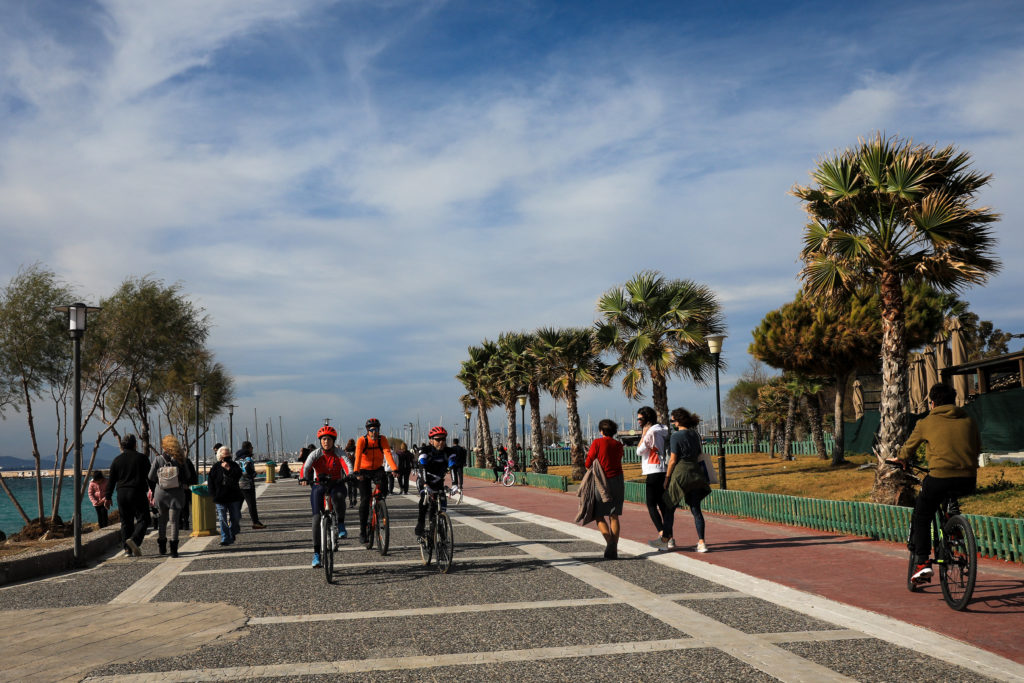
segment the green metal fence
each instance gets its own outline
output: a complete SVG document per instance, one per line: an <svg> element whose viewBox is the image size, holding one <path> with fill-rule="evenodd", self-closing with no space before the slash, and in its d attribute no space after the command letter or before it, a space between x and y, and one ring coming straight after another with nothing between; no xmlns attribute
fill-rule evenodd
<svg viewBox="0 0 1024 683"><path fill-rule="evenodd" d="M571 451L567 448L549 448L543 450L550 466L567 466L572 464ZM817 456L817 451L814 442L810 440L792 442L792 451L795 456ZM724 451L727 455L743 454L753 452L753 442L741 442L739 443L728 443L723 445ZM640 462L635 447L627 446L624 450L623 462L629 464L635 464ZM705 451L713 455L717 455L717 444L711 441L704 444ZM825 438L826 454L831 455L834 442L829 438ZM769 441L763 440L760 443L760 452L768 453Z"/></svg>
<svg viewBox="0 0 1024 683"><path fill-rule="evenodd" d="M897 542L906 541L912 509L866 502L836 501L743 491L713 489L711 494L702 504L703 510L729 515ZM970 521L976 535L979 553L983 556L1018 562L1024 561L1024 519L992 517L967 514L966 518ZM640 482L625 482L626 499L638 503L645 502L644 484Z"/></svg>

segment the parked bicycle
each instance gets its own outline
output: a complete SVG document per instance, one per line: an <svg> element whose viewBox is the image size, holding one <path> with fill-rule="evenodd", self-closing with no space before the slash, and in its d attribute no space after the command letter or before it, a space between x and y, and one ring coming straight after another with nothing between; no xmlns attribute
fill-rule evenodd
<svg viewBox="0 0 1024 683"><path fill-rule="evenodd" d="M971 524L960 512L958 497L950 496L943 500L932 521L933 555L931 562L938 566L941 587L944 599L952 609L960 611L970 602L977 579L977 543ZM913 522L909 531L907 544L910 551L907 578L907 588L912 592L918 592L929 579L914 581L912 577L916 570L915 555L912 545ZM919 485L922 481L911 470L927 473L928 468L912 464L907 464L907 475Z"/></svg>
<svg viewBox="0 0 1024 683"><path fill-rule="evenodd" d="M367 536L366 549L372 549L375 543L381 556L388 554L390 533L389 526L389 513L385 498L387 494L385 487L386 475L375 478L371 495L370 513L367 525Z"/></svg>
<svg viewBox="0 0 1024 683"><path fill-rule="evenodd" d="M429 505L427 524L424 535L420 538L420 547L421 557L424 566L429 566L432 556L436 553L436 563L438 570L442 573L449 573L453 562L454 544L452 523L446 511L446 498L444 490L439 491L426 487L426 493Z"/></svg>

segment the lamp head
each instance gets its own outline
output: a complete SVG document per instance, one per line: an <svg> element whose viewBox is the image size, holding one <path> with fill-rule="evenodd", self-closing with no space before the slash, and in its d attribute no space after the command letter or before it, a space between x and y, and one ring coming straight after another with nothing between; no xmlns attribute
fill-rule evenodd
<svg viewBox="0 0 1024 683"><path fill-rule="evenodd" d="M710 353L716 356L721 353L723 342L726 337L724 334L712 334L704 336L707 341Z"/></svg>

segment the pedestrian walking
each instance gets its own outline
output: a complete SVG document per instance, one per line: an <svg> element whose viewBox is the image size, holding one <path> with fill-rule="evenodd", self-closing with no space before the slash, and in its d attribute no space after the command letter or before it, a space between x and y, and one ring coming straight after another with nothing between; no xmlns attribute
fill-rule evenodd
<svg viewBox="0 0 1024 683"><path fill-rule="evenodd" d="M266 527L260 521L257 508L255 485L256 472L253 456L253 447L250 441L244 441L235 457L240 468L243 473L239 485L247 507L252 524L253 529L263 529Z"/></svg>
<svg viewBox="0 0 1024 683"><path fill-rule="evenodd" d="M95 470L92 474L92 480L89 485L88 492L89 498L96 512L99 528L104 528L109 524L108 511L111 503L105 492L106 478L101 470Z"/></svg>
<svg viewBox="0 0 1024 683"><path fill-rule="evenodd" d="M700 460L702 449L701 439L695 430L700 421L700 417L681 407L672 411L671 419L678 431L672 434L670 440L670 454L666 471L666 488L664 498L664 504L674 510L683 500L689 508L694 519L697 537L696 552L701 553L708 552L705 540L705 523L700 506L701 502L711 491L706 470Z"/></svg>
<svg viewBox="0 0 1024 683"><path fill-rule="evenodd" d="M348 486L349 502L349 507L354 508L357 506L358 494L358 487L354 483ZM356 450L356 441L354 438L350 438L345 446L344 450L348 455L349 459L354 463ZM310 443L310 453L316 448Z"/></svg>
<svg viewBox="0 0 1024 683"><path fill-rule="evenodd" d="M638 410L637 423L642 429L642 436L636 450L642 464L642 474L646 476L645 487L645 497L649 514L660 536L656 539L648 543L659 550L675 549L673 534L674 507L665 505L663 499L665 488L669 431L667 427L658 423L654 409L648 406L643 406Z"/></svg>
<svg viewBox="0 0 1024 683"><path fill-rule="evenodd" d="M451 475L453 492L463 489L464 484L464 469L467 464L467 452L465 448L461 446L458 438L454 438L452 442L452 449L455 454L455 463L452 468Z"/></svg>
<svg viewBox="0 0 1024 683"><path fill-rule="evenodd" d="M217 511L221 537L220 546L227 546L234 542L240 530L241 505L244 498L238 482L242 477L242 471L238 464L232 460L230 449L223 445L217 454L218 462L210 471L208 486Z"/></svg>
<svg viewBox="0 0 1024 683"><path fill-rule="evenodd" d="M413 466L414 458L413 454L409 450L406 444L402 442L396 455L399 467L398 476L398 484L400 494L408 494L410 477Z"/></svg>
<svg viewBox="0 0 1024 683"><path fill-rule="evenodd" d="M609 419L602 419L597 426L602 436L592 442L585 461L585 468L601 468L606 494L599 498L595 496L592 513L599 530L606 541L606 548L603 556L607 559L617 559L617 545L620 534L619 518L622 514L624 501L624 476L621 464L624 454L623 444L614 438L617 431L617 424Z"/></svg>
<svg viewBox="0 0 1024 683"><path fill-rule="evenodd" d="M172 435L165 435L161 441L162 453L154 460L149 473L149 481L155 485L153 499L158 511L158 550L161 555L166 555L168 547L168 525L170 525L169 545L171 557L178 558L179 530L179 522L186 499L185 492L191 483L191 473L184 450L177 438Z"/></svg>
<svg viewBox="0 0 1024 683"><path fill-rule="evenodd" d="M149 519L149 508L147 496L149 491L148 474L150 470L150 462L148 458L135 450L137 444L136 437L132 434L127 434L121 440L122 451L112 462L105 490L105 497L109 500L114 500L115 491L120 520L122 542L126 556L141 556L141 547Z"/></svg>

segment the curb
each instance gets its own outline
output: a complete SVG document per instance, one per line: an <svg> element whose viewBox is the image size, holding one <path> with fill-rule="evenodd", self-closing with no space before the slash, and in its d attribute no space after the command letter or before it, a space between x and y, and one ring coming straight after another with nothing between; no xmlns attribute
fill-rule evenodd
<svg viewBox="0 0 1024 683"><path fill-rule="evenodd" d="M74 539L67 539L68 543L41 550L24 553L7 560L0 560L0 585L41 577L74 568ZM111 548L120 544L120 530L118 525L112 528L95 531L82 537L82 554L84 562L88 562L104 554Z"/></svg>

